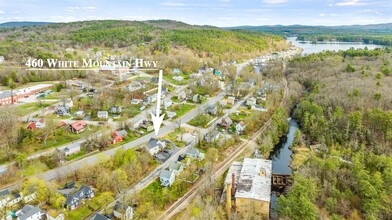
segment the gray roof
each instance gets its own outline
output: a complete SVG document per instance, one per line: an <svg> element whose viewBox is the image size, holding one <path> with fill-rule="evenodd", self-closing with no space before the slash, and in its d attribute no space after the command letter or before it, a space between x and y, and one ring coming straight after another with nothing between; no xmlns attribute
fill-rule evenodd
<svg viewBox="0 0 392 220"><path fill-rule="evenodd" d="M83 186L79 187L81 188L73 194L67 197L65 204L66 203L67 204L71 204L74 199L78 201L77 202L81 201L85 196L88 192L88 191L93 190L88 186L83 185Z"/></svg>
<svg viewBox="0 0 392 220"><path fill-rule="evenodd" d="M93 220L110 220L108 218L99 213L97 213L90 219Z"/></svg>
<svg viewBox="0 0 392 220"><path fill-rule="evenodd" d="M168 111L166 111L166 115L170 118L174 117L178 114L176 112Z"/></svg>
<svg viewBox="0 0 392 220"><path fill-rule="evenodd" d="M147 145L149 149L153 149L154 148L158 145L161 145L160 141L154 138L151 138L148 143Z"/></svg>
<svg viewBox="0 0 392 220"><path fill-rule="evenodd" d="M0 192L0 198L10 195L10 193L9 189L6 189Z"/></svg>
<svg viewBox="0 0 392 220"><path fill-rule="evenodd" d="M11 90L6 90L4 91L0 91L0 99L11 97Z"/></svg>
<svg viewBox="0 0 392 220"><path fill-rule="evenodd" d="M68 151L75 148L80 148L80 144L70 144L72 145L68 145L68 146L64 148L64 151Z"/></svg>
<svg viewBox="0 0 392 220"><path fill-rule="evenodd" d="M173 172L168 170L162 170L160 174L160 178L164 178L169 179L171 178Z"/></svg>
<svg viewBox="0 0 392 220"><path fill-rule="evenodd" d="M23 214L18 217L20 220L24 220L29 218L33 215L37 213L42 212L40 211L42 210L37 207L29 205L25 205L22 209L21 211L22 213Z"/></svg>
<svg viewBox="0 0 392 220"><path fill-rule="evenodd" d="M118 130L117 135L123 136L123 137L127 135L128 134L126 130L125 131L124 129L119 131Z"/></svg>
<svg viewBox="0 0 392 220"><path fill-rule="evenodd" d="M183 164L181 164L176 161L174 161L170 163L169 166L169 170L174 170L179 171L182 165Z"/></svg>
<svg viewBox="0 0 392 220"><path fill-rule="evenodd" d="M186 152L187 154L191 154L194 155L194 154L198 155L199 154L199 150L195 148L191 147L187 149Z"/></svg>

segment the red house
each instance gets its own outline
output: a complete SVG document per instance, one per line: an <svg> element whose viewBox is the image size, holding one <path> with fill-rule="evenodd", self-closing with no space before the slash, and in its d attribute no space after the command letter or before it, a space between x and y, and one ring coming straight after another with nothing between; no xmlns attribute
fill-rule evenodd
<svg viewBox="0 0 392 220"><path fill-rule="evenodd" d="M70 125L71 129L71 131L75 132L76 133L82 132L85 128L86 128L87 124L85 121L81 120L79 121L77 121L73 123Z"/></svg>

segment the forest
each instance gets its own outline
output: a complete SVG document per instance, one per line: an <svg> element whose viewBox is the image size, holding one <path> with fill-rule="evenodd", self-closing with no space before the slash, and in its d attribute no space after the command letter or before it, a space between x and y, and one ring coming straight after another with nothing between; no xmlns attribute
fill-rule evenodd
<svg viewBox="0 0 392 220"><path fill-rule="evenodd" d="M231 31L209 26L195 26L169 20L145 21L129 21L105 20L103 21L89 21L65 23L55 23L35 26L0 28L0 55L4 57L5 61L0 67L0 80L4 86L10 86L7 84L66 79L80 76L84 78L84 74L76 71L66 73L59 71L54 74L48 74L42 71L28 71L24 69L25 63L29 58L43 59L56 58L63 60L76 60L80 62L87 57L100 60L113 56L121 60L127 60L137 57L141 58L148 57L159 61L161 68L168 70L172 68L179 68L186 72L195 72L201 67L205 66L218 67L224 62L235 60L240 61L252 58L269 52L287 49L287 45L282 37L267 34L241 30Z"/></svg>
<svg viewBox="0 0 392 220"><path fill-rule="evenodd" d="M391 49L379 49L371 51L358 49L352 49L347 51L320 53L294 59L289 63L286 74L289 82L292 103L296 105L293 116L300 123L302 134L296 136L295 145L304 145L311 148L312 152L307 161L301 165L295 173L294 183L289 192L278 200L278 215L284 219L317 219L321 218L340 219L392 219L392 213L392 144L392 96L392 78L390 74L391 66Z"/></svg>

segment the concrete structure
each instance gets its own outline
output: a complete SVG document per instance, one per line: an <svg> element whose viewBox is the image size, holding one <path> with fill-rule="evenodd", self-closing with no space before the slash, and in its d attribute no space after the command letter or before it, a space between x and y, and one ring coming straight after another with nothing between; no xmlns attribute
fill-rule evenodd
<svg viewBox="0 0 392 220"><path fill-rule="evenodd" d="M268 160L252 158L244 158L243 162L234 161L230 168L225 180L226 188L226 207L228 212L234 211L238 213L252 212L264 219L269 219L269 212L271 191L272 161ZM231 193L227 192L231 188Z"/></svg>

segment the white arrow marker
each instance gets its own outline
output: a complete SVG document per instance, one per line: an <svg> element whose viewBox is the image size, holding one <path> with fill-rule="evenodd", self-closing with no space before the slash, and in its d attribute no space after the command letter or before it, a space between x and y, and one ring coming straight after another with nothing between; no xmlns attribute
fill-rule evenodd
<svg viewBox="0 0 392 220"><path fill-rule="evenodd" d="M160 112L161 100L161 93L162 81L162 77L163 71L159 69L158 89L157 98L157 102L156 115L154 115L151 111L151 115L153 123L155 134L157 137L161 125L163 121L164 115L164 114L161 116L159 116Z"/></svg>

